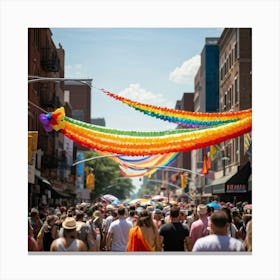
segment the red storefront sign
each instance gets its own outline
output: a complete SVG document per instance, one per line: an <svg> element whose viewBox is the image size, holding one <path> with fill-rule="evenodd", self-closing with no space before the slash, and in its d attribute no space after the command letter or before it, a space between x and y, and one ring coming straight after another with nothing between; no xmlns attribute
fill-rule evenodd
<svg viewBox="0 0 280 280"><path fill-rule="evenodd" d="M242 193L247 192L247 184L227 184L226 187L226 192L229 193Z"/></svg>

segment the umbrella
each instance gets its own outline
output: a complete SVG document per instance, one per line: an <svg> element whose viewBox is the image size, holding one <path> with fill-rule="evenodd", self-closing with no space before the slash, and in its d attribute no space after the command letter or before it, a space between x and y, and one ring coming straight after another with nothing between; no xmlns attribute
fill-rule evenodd
<svg viewBox="0 0 280 280"><path fill-rule="evenodd" d="M107 194L102 197L102 198L111 203L116 200L118 200L118 198L113 195L109 194Z"/></svg>
<svg viewBox="0 0 280 280"><path fill-rule="evenodd" d="M130 199L125 199L125 201L124 199L122 203L125 205L128 205L130 201Z"/></svg>
<svg viewBox="0 0 280 280"><path fill-rule="evenodd" d="M216 209L220 209L221 208L219 204L215 202L211 202L205 205L212 207L216 210Z"/></svg>
<svg viewBox="0 0 280 280"><path fill-rule="evenodd" d="M139 203L141 206L145 206L146 205L151 204L151 201L147 199L141 198L137 198L132 200L127 204L135 204Z"/></svg>
<svg viewBox="0 0 280 280"><path fill-rule="evenodd" d="M152 200L156 201L163 200L168 200L168 198L164 196L160 195L156 195L152 197Z"/></svg>
<svg viewBox="0 0 280 280"><path fill-rule="evenodd" d="M117 199L115 200L110 204L112 205L116 205L121 204L121 201Z"/></svg>

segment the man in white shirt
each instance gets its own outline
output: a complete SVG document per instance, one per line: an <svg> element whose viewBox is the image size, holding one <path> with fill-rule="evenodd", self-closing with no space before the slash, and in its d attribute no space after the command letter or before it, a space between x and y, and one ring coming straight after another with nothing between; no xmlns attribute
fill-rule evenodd
<svg viewBox="0 0 280 280"><path fill-rule="evenodd" d="M124 207L120 207L119 209L118 207L118 219L112 222L110 226L108 231L106 243L106 247L108 251L117 251L122 252L126 251L126 249L128 241L128 237L129 231L132 226L131 222L126 220L125 213L125 209Z"/></svg>
<svg viewBox="0 0 280 280"><path fill-rule="evenodd" d="M232 237L229 237L227 233L228 225L228 218L225 212L221 211L215 212L211 215L210 221L210 235L197 239L192 250L194 252L203 251L201 252L210 251L244 251L244 247L242 242Z"/></svg>

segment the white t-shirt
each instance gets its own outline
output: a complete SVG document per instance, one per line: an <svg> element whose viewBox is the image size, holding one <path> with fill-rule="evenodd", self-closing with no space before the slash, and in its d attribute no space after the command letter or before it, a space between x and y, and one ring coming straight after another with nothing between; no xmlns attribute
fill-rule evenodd
<svg viewBox="0 0 280 280"><path fill-rule="evenodd" d="M238 229L236 227L233 223L230 223L228 227L228 235L229 237L233 237L236 238L237 233Z"/></svg>
<svg viewBox="0 0 280 280"><path fill-rule="evenodd" d="M129 231L133 224L125 219L117 219L111 223L109 228L108 233L112 233L112 251L122 251L122 252L126 251L126 249L128 241L128 237Z"/></svg>
<svg viewBox="0 0 280 280"><path fill-rule="evenodd" d="M212 234L207 236L197 239L192 250L193 251L205 251L244 251L244 247L241 241L238 240L234 238L230 237L226 235L220 235Z"/></svg>

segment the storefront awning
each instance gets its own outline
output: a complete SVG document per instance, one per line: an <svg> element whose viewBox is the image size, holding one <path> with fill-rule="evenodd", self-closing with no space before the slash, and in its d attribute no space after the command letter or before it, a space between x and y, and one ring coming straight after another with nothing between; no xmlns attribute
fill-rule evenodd
<svg viewBox="0 0 280 280"><path fill-rule="evenodd" d="M247 162L239 171L226 182L226 193L244 193L248 191L248 180L251 174L251 166L250 162Z"/></svg>
<svg viewBox="0 0 280 280"><path fill-rule="evenodd" d="M50 182L45 178L36 174L35 173L35 177L39 180L39 183L41 180L42 183L47 185L51 187L52 186Z"/></svg>
<svg viewBox="0 0 280 280"><path fill-rule="evenodd" d="M248 162L233 176L232 177L227 183L228 184L242 184L240 183L248 184L248 180L251 174L251 167L250 162Z"/></svg>
<svg viewBox="0 0 280 280"><path fill-rule="evenodd" d="M203 189L204 194L212 194L212 186L211 185L207 185L204 187L204 191Z"/></svg>
<svg viewBox="0 0 280 280"><path fill-rule="evenodd" d="M250 181L249 183L249 178L251 174L251 167L250 162L247 162L238 172L229 174L229 175L218 178L212 181L211 185L212 187L212 194L231 193L243 193L248 191L252 189L249 187Z"/></svg>
<svg viewBox="0 0 280 280"><path fill-rule="evenodd" d="M218 178L212 181L211 185L212 187L212 192L213 194L224 193L225 191L225 184L233 175L234 174L229 174L231 175L224 176L220 178Z"/></svg>
<svg viewBox="0 0 280 280"><path fill-rule="evenodd" d="M75 198L76 196L75 194L71 194L63 192L59 190L52 188L53 192L54 190L55 196L67 198Z"/></svg>
<svg viewBox="0 0 280 280"><path fill-rule="evenodd" d="M53 187L51 183L45 178L41 176L37 175L35 175L39 181L39 184L45 187L51 191L51 194L52 198L61 198L59 197L68 198L74 198L76 195L73 194L73 195L63 192L54 188Z"/></svg>

